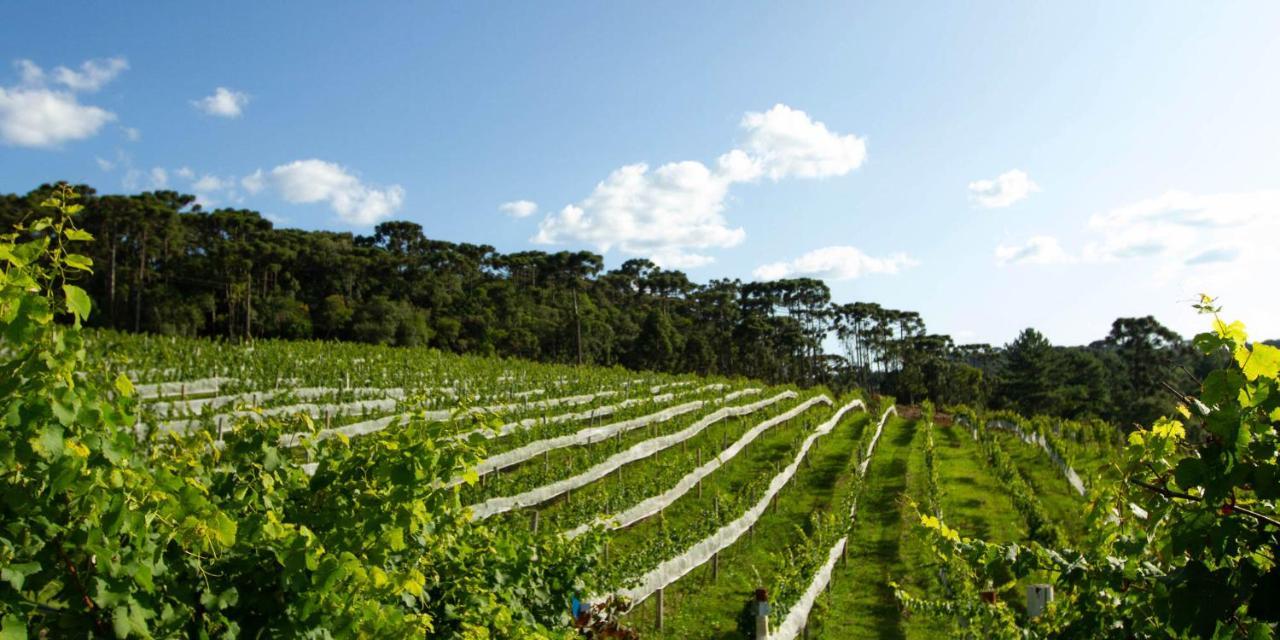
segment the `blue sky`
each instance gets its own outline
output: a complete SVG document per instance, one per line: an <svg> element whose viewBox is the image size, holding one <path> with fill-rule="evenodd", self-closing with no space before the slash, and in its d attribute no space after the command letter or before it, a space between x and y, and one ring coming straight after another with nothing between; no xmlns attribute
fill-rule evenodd
<svg viewBox="0 0 1280 640"><path fill-rule="evenodd" d="M608 265L649 255L696 278L813 275L827 280L837 301L866 300L921 312L931 328L965 341L1009 342L1023 326L1036 326L1060 344L1100 339L1117 316L1150 314L1187 335L1205 326L1188 307L1194 292L1211 291L1259 337L1280 337L1280 298L1273 294L1280 270L1280 37L1280 4L1187 2L870 4L770 3L296 3L142 4L9 2L0 9L0 190L21 192L54 179L88 182L109 193L162 186L197 193L211 206L251 207L288 226L366 231L379 219L414 219L434 238L492 244L500 250L583 248L604 250Z"/></svg>

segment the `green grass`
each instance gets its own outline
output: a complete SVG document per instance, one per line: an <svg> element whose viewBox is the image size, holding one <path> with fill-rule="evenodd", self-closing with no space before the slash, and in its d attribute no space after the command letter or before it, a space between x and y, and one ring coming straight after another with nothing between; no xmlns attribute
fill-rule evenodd
<svg viewBox="0 0 1280 640"><path fill-rule="evenodd" d="M811 514L827 511L849 487L852 476L852 462L862 430L867 428L868 416L863 412L846 417L830 434L816 440L794 478L780 493L776 510L768 509L756 524L754 538L745 536L721 554L718 579L712 582L710 563L698 568L664 591L665 624L662 633L655 630L655 599L651 598L634 610L627 621L640 630L645 638L738 638L737 617L757 587L770 587L770 581L782 570L787 547L802 537L801 531L808 533ZM774 468L767 455L760 455L753 466L742 465L735 469L721 469L731 473L774 474ZM783 467L794 458L794 448L779 462Z"/></svg>
<svg viewBox="0 0 1280 640"><path fill-rule="evenodd" d="M978 538L994 542L1006 542L1026 539L1027 527L1005 492L1004 487L990 474L982 460L977 445L962 427L935 426L935 446L939 469L939 483L942 495L942 507L945 522L964 536Z"/></svg>
<svg viewBox="0 0 1280 640"><path fill-rule="evenodd" d="M818 638L886 638L890 639L942 637L928 621L904 621L889 583L894 581L921 589L937 579L925 565L927 560L922 544L910 531L913 519L903 497L910 491L923 496L924 482L922 435L916 423L895 418L888 422L868 469L858 506L858 516L849 544L848 562L835 568L830 596L819 597L810 619L810 636Z"/></svg>
<svg viewBox="0 0 1280 640"><path fill-rule="evenodd" d="M1082 537L1083 517L1086 500L1075 491L1050 459L1047 453L1038 446L1025 443L1019 439L1014 434L993 430L993 435L997 438L1052 519L1060 525L1070 541L1077 541Z"/></svg>

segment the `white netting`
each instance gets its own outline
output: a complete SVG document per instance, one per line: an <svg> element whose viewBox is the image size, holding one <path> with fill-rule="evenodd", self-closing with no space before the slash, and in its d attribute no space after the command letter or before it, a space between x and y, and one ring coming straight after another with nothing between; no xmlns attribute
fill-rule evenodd
<svg viewBox="0 0 1280 640"><path fill-rule="evenodd" d="M872 454L885 425L890 414L897 415L896 406L889 406L885 411L880 419L875 432L868 446L858 470L859 476L864 476L871 459Z"/></svg>
<svg viewBox="0 0 1280 640"><path fill-rule="evenodd" d="M319 430L315 434L301 433L289 434L281 437L281 446L295 446L300 443L302 438L310 436L321 440L341 435L352 437L370 434L387 428L394 423L404 422L416 417L421 417L428 421L445 421L457 415L467 415L485 412L494 412L564 405L575 405L589 402L597 398L615 395L616 391L604 391L597 393L555 398L533 402L504 404L475 408L462 412L452 409L405 413L387 416L338 427Z"/></svg>
<svg viewBox="0 0 1280 640"><path fill-rule="evenodd" d="M268 401L283 391L267 391L265 392L251 392L187 400L167 401L150 403L146 406L158 415L165 417L175 415L190 413L198 413L207 407L218 408L231 405L244 404L256 405Z"/></svg>
<svg viewBox="0 0 1280 640"><path fill-rule="evenodd" d="M796 397L794 391L786 391L771 398L748 405L722 408L704 417L688 427L675 433L646 440L612 456L578 475L545 485L514 496L497 497L471 506L474 520L479 520L514 509L535 505L574 489L587 485L606 476L623 465L646 458L696 435L710 425L729 416L744 415L784 399ZM801 404L806 407L820 400L813 399ZM820 398L829 404L830 399Z"/></svg>
<svg viewBox="0 0 1280 640"><path fill-rule="evenodd" d="M830 550L826 562L815 574L813 579L803 595L788 611L787 616L777 628L769 634L769 640L792 640L798 636L807 623L809 613L815 601L829 582L835 565L847 543L847 538L841 537Z"/></svg>
<svg viewBox="0 0 1280 640"><path fill-rule="evenodd" d="M746 432L736 441L717 456L686 475L673 487L665 492L648 498L617 514L598 518L595 522L581 525L565 533L568 538L575 538L598 524L610 529L624 528L658 513L695 487L703 479L728 462L765 431L796 416L809 406L801 406L757 424ZM860 400L855 400L839 410L834 417L816 429L814 433L820 435L829 432L847 411L864 406Z"/></svg>
<svg viewBox="0 0 1280 640"><path fill-rule="evenodd" d="M1086 495L1086 489L1082 480L1075 470L1067 464L1063 458L1050 446L1045 438L1039 433L1026 433L1017 425L1009 421L997 419L988 422L988 426L1010 431L1026 443L1037 446L1044 450L1054 465L1078 494L1082 496Z"/></svg>
<svg viewBox="0 0 1280 640"><path fill-rule="evenodd" d="M441 410L422 413L404 413L394 416L385 416L331 429L321 429L314 434L314 438L322 440L341 434L353 439L358 435L365 435L386 429L395 422L405 422L419 415L429 421L441 421L450 419L458 412L454 410ZM533 408L555 407L564 405L573 406L590 402L597 398L616 396L617 392L608 389L606 392L584 394L584 396L571 396L560 398L548 398L543 401L506 404L494 404L488 407L477 407L460 415L468 415L472 413L529 410ZM542 419L527 419L503 425L499 430L505 435L517 430L540 424ZM284 447L293 447L309 434L287 434L280 441ZM722 389L725 384L709 384L698 391ZM485 433L489 429L477 429L461 435L457 438L465 438L473 433ZM663 396L648 398L648 401L664 402ZM572 420L571 416L562 420ZM585 417L593 417L588 413Z"/></svg>
<svg viewBox="0 0 1280 640"><path fill-rule="evenodd" d="M803 442L793 461L772 479L763 497L740 517L721 527L718 531L697 543L681 555L662 562L659 566L642 576L636 586L620 590L617 595L629 599L633 606L641 602L655 591L674 582L695 568L708 561L714 555L732 544L748 531L766 510L771 501L792 478L815 440L833 429L838 419L834 418L821 426ZM846 405L845 410L862 403L855 401ZM832 401L825 396L818 397L829 405Z"/></svg>
<svg viewBox="0 0 1280 640"><path fill-rule="evenodd" d="M586 429L568 435L540 440L487 458L477 465L476 470L478 474L482 475L524 462L545 452L570 446L591 444L624 433L673 418L703 408L709 401L698 400L667 408L660 411L632 419ZM761 390L753 387L728 394L723 398L726 403L744 395L757 393Z"/></svg>
<svg viewBox="0 0 1280 640"><path fill-rule="evenodd" d="M257 405L267 401L276 396L284 395L301 400L305 400L341 394L357 397L377 396L400 399L405 398L405 391L401 388L358 387L354 388L320 387L306 387L302 388L251 392L183 400L165 401L148 403L147 407L162 417L182 414L199 413L207 407L215 409L228 406L243 405Z"/></svg>
<svg viewBox="0 0 1280 640"><path fill-rule="evenodd" d="M178 381L139 385L135 385L135 393L141 399L151 399L186 394L198 394L217 393L222 385L237 382L236 378L220 377L212 377L185 381Z"/></svg>
<svg viewBox="0 0 1280 640"><path fill-rule="evenodd" d="M562 414L554 416L535 417L527 418L502 425L498 429L480 428L451 436L451 440L464 440L476 435L491 439L507 436L517 431L530 429L537 426L563 423L609 416L618 411L635 405L648 403L659 404L673 400L676 396L691 395L721 389L728 385L720 384L711 384L689 392L659 394L648 397L630 398L612 405L597 407L587 411ZM725 396L726 401L748 393L756 393L760 389L749 389L731 393ZM652 387L653 390L661 387Z"/></svg>
<svg viewBox="0 0 1280 640"><path fill-rule="evenodd" d="M240 418L258 421L266 417L304 413L316 418L336 418L360 414L394 411L397 407L399 401L393 397L384 399L366 400L332 404L323 404L303 403L265 409L236 411L212 416L208 420L200 419L173 420L160 423L156 428L163 431L186 433L210 423L219 431L231 426ZM136 428L140 434L145 433L146 425L140 425Z"/></svg>

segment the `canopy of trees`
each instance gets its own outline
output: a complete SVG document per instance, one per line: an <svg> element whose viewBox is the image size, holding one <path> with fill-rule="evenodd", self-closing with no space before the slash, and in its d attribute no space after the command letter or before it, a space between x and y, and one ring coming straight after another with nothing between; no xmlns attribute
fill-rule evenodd
<svg viewBox="0 0 1280 640"><path fill-rule="evenodd" d="M1213 366L1154 318L1118 318L1107 338L1084 347L1057 347L1032 328L1005 347L954 343L950 336L928 333L921 315L868 303L834 304L823 281L803 278L764 282L718 280L696 285L683 273L637 258L605 271L602 255L584 251L498 253L493 247L428 239L419 224L406 221L383 222L369 235L278 228L255 211L233 209L201 210L193 196L167 191L101 196L82 185L83 225L97 240L92 246L95 273L84 285L100 311L92 323L123 330L232 338L338 339L405 345L427 345L449 351L671 371L743 375L774 382L860 386L914 402L961 403L1072 417L1097 416L1126 424L1148 422L1171 408L1174 396L1165 384L1184 391ZM19 223L53 188L47 184L26 195L0 195L0 229ZM840 344L842 356L827 354L827 346Z"/></svg>

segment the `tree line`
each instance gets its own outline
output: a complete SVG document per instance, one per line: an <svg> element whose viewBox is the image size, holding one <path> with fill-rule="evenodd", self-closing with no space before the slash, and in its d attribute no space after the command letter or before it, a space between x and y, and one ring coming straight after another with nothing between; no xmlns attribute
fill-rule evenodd
<svg viewBox="0 0 1280 640"><path fill-rule="evenodd" d="M490 246L430 239L416 222L391 221L378 224L370 235L278 228L256 211L226 208L204 211L193 196L165 190L126 195L101 195L81 184L81 226L92 234L93 274L81 284L95 300L94 325L120 330L244 340L261 338L334 339L400 345L424 345L455 352L676 372L748 376L776 383L825 384L837 390L857 386L911 401L974 405L1075 418L1098 417L1124 424L1148 422L1172 409L1175 391L1190 391L1214 365L1153 317L1116 319L1108 336L1084 347L1053 346L1041 333L1029 328L1007 345L957 344L950 336L928 332L921 315L862 302L838 305L821 279L795 278L764 282L718 279L703 284L644 259L631 259L608 271L601 255L586 251L500 253ZM21 223L54 188L46 184L27 194L0 195L0 225L7 229ZM827 346L839 344L839 354L828 353Z"/></svg>

